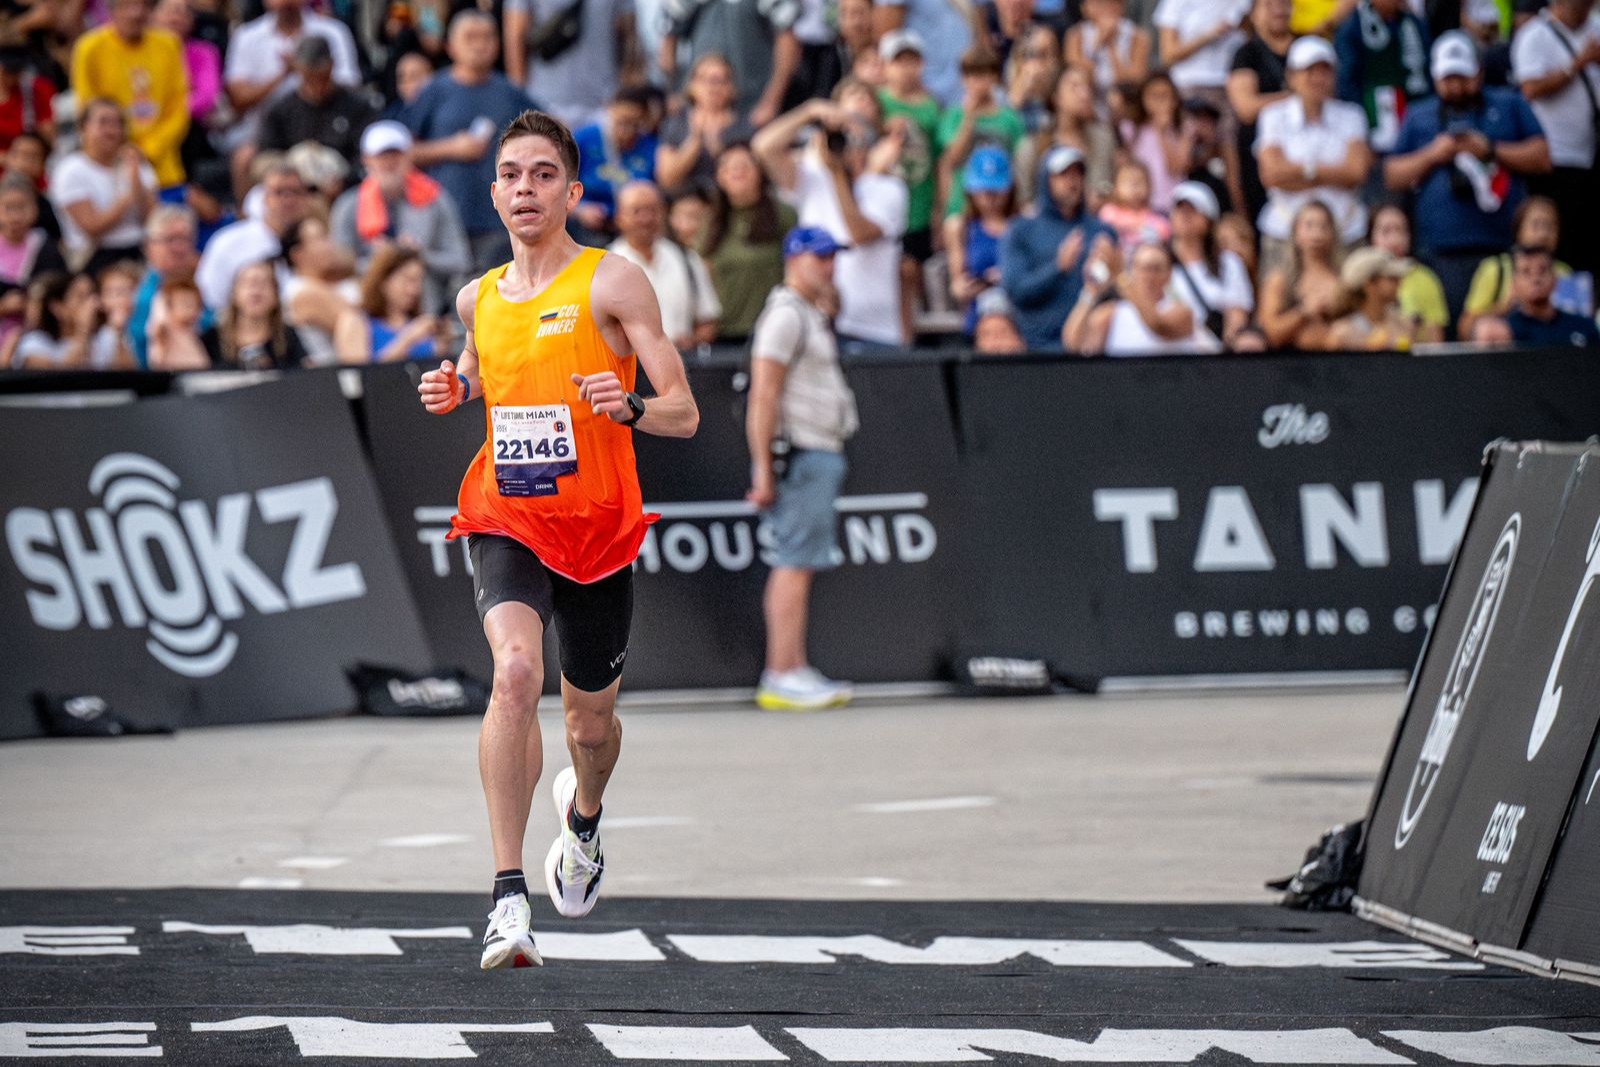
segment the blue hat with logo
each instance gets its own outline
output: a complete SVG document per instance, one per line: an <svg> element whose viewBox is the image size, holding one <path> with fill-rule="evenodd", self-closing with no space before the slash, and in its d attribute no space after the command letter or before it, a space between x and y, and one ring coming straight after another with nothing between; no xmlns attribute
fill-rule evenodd
<svg viewBox="0 0 1600 1067"><path fill-rule="evenodd" d="M983 193L1009 191L1013 185L1012 172L1009 157L1003 149L992 145L978 148L973 152L966 165L963 176L966 191Z"/></svg>
<svg viewBox="0 0 1600 1067"><path fill-rule="evenodd" d="M785 259L804 254L812 254L820 256L829 256L838 252L841 247L828 231L819 227L801 226L793 229L785 236L782 248L783 255Z"/></svg>

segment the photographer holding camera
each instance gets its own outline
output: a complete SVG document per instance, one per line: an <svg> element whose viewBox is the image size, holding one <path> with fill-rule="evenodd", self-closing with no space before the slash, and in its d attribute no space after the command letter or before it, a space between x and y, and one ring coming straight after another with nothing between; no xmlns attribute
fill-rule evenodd
<svg viewBox="0 0 1600 1067"><path fill-rule="evenodd" d="M796 208L800 226L824 229L839 246L835 271L839 303L834 325L846 351L900 348L907 343L901 316L900 242L907 223L909 198L905 182L895 174L907 138L903 119L884 125L877 96L861 82L846 80L836 89L833 100L812 100L784 114L758 132L751 145L755 155L776 186ZM809 126L815 129L804 147L796 151L796 141Z"/></svg>

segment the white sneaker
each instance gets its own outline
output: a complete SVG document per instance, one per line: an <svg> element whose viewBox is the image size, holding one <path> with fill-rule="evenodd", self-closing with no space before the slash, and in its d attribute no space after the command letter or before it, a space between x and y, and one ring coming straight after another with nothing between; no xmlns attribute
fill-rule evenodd
<svg viewBox="0 0 1600 1067"><path fill-rule="evenodd" d="M814 668L808 666L784 672L764 671L756 696L757 705L766 710L805 711L844 706L853 698L853 689L849 683L828 679Z"/></svg>
<svg viewBox="0 0 1600 1067"><path fill-rule="evenodd" d="M558 913L567 918L579 918L589 913L597 903L599 890L604 871L603 853L598 832L587 845L568 827L567 816L575 801L576 789L576 773L571 767L558 774L553 784L553 794L560 827L560 831L547 856L544 868L547 888Z"/></svg>
<svg viewBox="0 0 1600 1067"><path fill-rule="evenodd" d="M542 965L542 958L535 945L531 933L531 906L525 894L518 893L501 897L488 917L489 923L483 942L481 968L485 970L513 967L529 967Z"/></svg>

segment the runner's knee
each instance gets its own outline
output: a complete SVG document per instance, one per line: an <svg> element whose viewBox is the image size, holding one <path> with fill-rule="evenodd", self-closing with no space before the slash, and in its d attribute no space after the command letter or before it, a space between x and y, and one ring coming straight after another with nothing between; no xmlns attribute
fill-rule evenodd
<svg viewBox="0 0 1600 1067"><path fill-rule="evenodd" d="M504 652L495 649L493 688L496 703L526 710L530 715L535 709L544 684L544 672L538 649L512 647Z"/></svg>
<svg viewBox="0 0 1600 1067"><path fill-rule="evenodd" d="M571 742L581 748L601 748L620 735L620 721L611 709L590 709L568 708L566 712L566 729Z"/></svg>

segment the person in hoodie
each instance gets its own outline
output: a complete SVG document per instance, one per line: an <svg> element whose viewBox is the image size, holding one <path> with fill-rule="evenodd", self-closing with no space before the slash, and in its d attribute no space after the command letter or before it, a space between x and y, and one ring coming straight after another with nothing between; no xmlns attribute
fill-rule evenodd
<svg viewBox="0 0 1600 1067"><path fill-rule="evenodd" d="M1045 155L1035 210L1011 225L1001 249L1002 284L1015 309L1015 318L1030 351L1061 351L1061 330L1083 287L1085 266L1094 255L1116 244L1116 233L1085 210L1085 157L1071 146L1057 146Z"/></svg>

